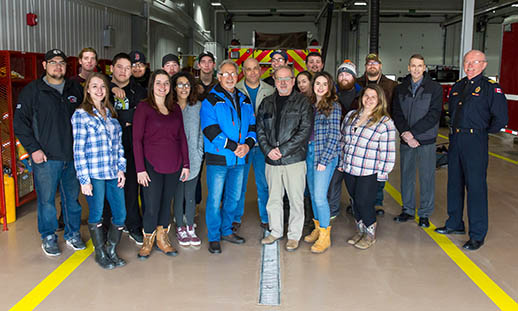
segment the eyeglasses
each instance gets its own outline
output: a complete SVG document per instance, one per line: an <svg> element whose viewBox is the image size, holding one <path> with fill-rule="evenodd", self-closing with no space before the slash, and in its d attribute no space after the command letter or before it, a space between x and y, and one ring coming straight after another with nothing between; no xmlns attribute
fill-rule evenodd
<svg viewBox="0 0 518 311"><path fill-rule="evenodd" d="M476 60L472 61L468 61L470 62L464 61L465 66L466 65L479 65L479 64L487 62L486 60Z"/></svg>
<svg viewBox="0 0 518 311"><path fill-rule="evenodd" d="M146 65L141 63L135 63L131 65L133 66L131 67L136 68L145 68Z"/></svg>
<svg viewBox="0 0 518 311"><path fill-rule="evenodd" d="M275 78L276 81L283 82L283 81L285 82L289 81L293 79L293 77L278 77L280 78Z"/></svg>
<svg viewBox="0 0 518 311"><path fill-rule="evenodd" d="M238 76L239 75L235 72L222 72L224 73L219 73L222 77L227 78L227 77L231 77L233 78Z"/></svg>
<svg viewBox="0 0 518 311"><path fill-rule="evenodd" d="M286 60L283 58L272 58L272 62L283 62Z"/></svg>
<svg viewBox="0 0 518 311"><path fill-rule="evenodd" d="M380 63L381 62L373 61L371 62L366 63L366 66L370 66L379 65Z"/></svg>
<svg viewBox="0 0 518 311"><path fill-rule="evenodd" d="M67 65L66 62L65 62L50 61L47 63L53 66L58 66L65 67Z"/></svg>
<svg viewBox="0 0 518 311"><path fill-rule="evenodd" d="M175 86L177 86L177 88L182 89L189 88L191 87L189 83L179 83Z"/></svg>

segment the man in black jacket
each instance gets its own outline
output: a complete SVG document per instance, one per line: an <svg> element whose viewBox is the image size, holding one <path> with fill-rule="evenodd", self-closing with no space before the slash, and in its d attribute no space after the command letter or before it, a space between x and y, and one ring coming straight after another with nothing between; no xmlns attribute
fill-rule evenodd
<svg viewBox="0 0 518 311"><path fill-rule="evenodd" d="M18 98L13 122L15 134L31 157L33 163L35 187L37 195L38 211L38 229L42 239L42 249L48 256L57 256L61 254L57 241L56 231L58 224L56 216L55 199L58 184L60 188L65 227L64 237L67 244L75 250L85 249L85 245L80 236L81 208L78 202L79 186L73 161L73 141L72 126L70 120L73 113L83 99L81 85L65 78L66 66L66 55L60 50L54 49L47 52L42 63L46 74L41 78L30 83L22 91Z"/></svg>
<svg viewBox="0 0 518 311"><path fill-rule="evenodd" d="M131 51L129 55L130 57L132 69L132 75L131 79L139 83L140 86L147 90L151 73L150 69L146 62L146 58L144 54L138 51Z"/></svg>
<svg viewBox="0 0 518 311"><path fill-rule="evenodd" d="M142 228L142 219L138 203L139 189L133 152L132 124L134 111L141 100L147 97L146 90L139 85L135 80L130 79L132 66L130 56L125 53L120 53L115 55L112 61L111 70L113 73L112 80L110 84L111 96L111 101L118 114L118 119L122 128L122 141L125 157L127 161L126 176L126 181L124 189L127 214L125 223L131 239L133 239L137 245L142 245L143 241ZM105 207L103 216L105 228L109 228L111 216L110 209ZM144 209L144 202L142 201L142 209Z"/></svg>
<svg viewBox="0 0 518 311"><path fill-rule="evenodd" d="M257 136L260 148L266 156L266 164L265 173L268 185L269 197L266 209L267 209L271 234L262 240L262 244L270 244L283 237L283 200L284 192L287 192L290 204L287 250L292 251L297 250L301 238L304 220L304 193L306 178L306 163L307 143L312 131L314 115L312 107L305 96L293 90L294 84L294 74L292 68L287 66L282 66L276 70L274 76L276 88L276 92L264 99L258 111L256 120L257 128Z"/></svg>
<svg viewBox="0 0 518 311"><path fill-rule="evenodd" d="M393 101L393 118L396 126L401 136L400 155L401 177L401 189L403 205L403 212L393 220L397 222L405 222L410 219L414 219L416 206L415 195L416 169L419 169L420 203L418 210L419 226L424 227L429 227L429 218L434 209L435 177L436 149L435 143L438 132L440 116L442 109L442 87L425 73L426 67L423 56L416 54L410 57L408 69L410 73L395 89Z"/></svg>

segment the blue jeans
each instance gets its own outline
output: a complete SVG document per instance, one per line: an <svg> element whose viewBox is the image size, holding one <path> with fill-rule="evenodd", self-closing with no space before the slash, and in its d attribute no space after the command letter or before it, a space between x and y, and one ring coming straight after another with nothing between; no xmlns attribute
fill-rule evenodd
<svg viewBox="0 0 518 311"><path fill-rule="evenodd" d="M209 242L220 241L221 236L232 235L232 223L238 202L241 196L244 172L245 165L225 166L211 165L207 165L207 170L206 174L208 193L206 205L206 219ZM223 189L225 189L223 204L220 211L221 198L223 194Z"/></svg>
<svg viewBox="0 0 518 311"><path fill-rule="evenodd" d="M253 164L257 194L257 199L260 218L262 223L268 223L268 215L266 210L266 206L268 199L268 187L265 175L265 157L259 146L255 145L248 154L248 162L246 165L245 163L241 198L240 198L234 218L234 222L241 223L241 219L244 213L245 197L247 188L248 176L250 170L250 166Z"/></svg>
<svg viewBox="0 0 518 311"><path fill-rule="evenodd" d="M314 218L319 221L321 228L328 228L330 221L330 209L327 197L330 182L338 162L338 157L333 158L326 167L324 171L317 171L315 167L314 158L315 157L314 150L314 144L310 143L308 146L308 151L306 160L307 166L307 180L310 193Z"/></svg>
<svg viewBox="0 0 518 311"><path fill-rule="evenodd" d="M100 223L102 220L104 204L106 198L110 206L112 218L111 221L115 226L124 226L126 217L125 201L123 188L117 187L117 179L102 180L98 179L91 179L91 183L93 187L93 196L85 196L89 207L89 216L88 223Z"/></svg>
<svg viewBox="0 0 518 311"><path fill-rule="evenodd" d="M33 163L35 188L37 194L38 216L38 229L42 239L50 235L54 235L58 226L56 214L55 199L57 188L60 188L62 207L63 220L65 225L64 234L64 238L67 240L79 234L81 219L81 207L78 202L79 188L79 183L77 179L73 161L65 161L49 160L39 164Z"/></svg>

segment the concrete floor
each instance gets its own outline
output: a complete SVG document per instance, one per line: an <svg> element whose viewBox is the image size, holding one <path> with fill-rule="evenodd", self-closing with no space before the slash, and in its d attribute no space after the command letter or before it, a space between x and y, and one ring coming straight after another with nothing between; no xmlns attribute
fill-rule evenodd
<svg viewBox="0 0 518 311"><path fill-rule="evenodd" d="M129 263L126 267L108 271L101 270L90 256L38 305L37 310L147 310L151 309L174 310L420 310L499 310L499 308L438 245L428 234L413 222L398 224L391 219L400 212L399 204L385 192L385 216L379 217L378 237L375 246L365 251L358 250L344 242L354 231L353 220L343 210L333 223L331 249L320 255L311 254L307 243L302 242L300 247L295 253L287 253L284 249L285 240L280 242L281 292L281 305L276 307L258 305L261 258L260 239L262 235L257 214L255 184L250 173L245 215L240 234L248 240L243 246L222 242L223 254L215 255L208 253L203 209L197 231L204 241L199 249L179 247L179 256L172 258L155 251L145 263L137 259L136 255L139 248L124 234L118 253ZM514 238L518 235L518 195L515 184L518 165L490 156L488 175L490 216L489 231L485 245L476 252L461 251L516 302L518 299L518 267L516 263L518 244ZM17 209L18 220L9 226L9 232L0 232L0 310L8 310L74 253L63 242L62 233L58 234L63 255L51 259L43 254L37 229L36 204L32 202ZM447 169L438 169L436 177L436 209L430 221L437 226L442 226L446 218L446 193ZM499 134L490 137L490 151L518 162L518 145L514 145L512 135ZM390 185L400 190L399 164L390 175ZM449 236L459 249L468 237L462 236ZM81 226L83 237L88 238L87 226ZM348 201L344 186L342 202ZM171 232L171 240L176 242Z"/></svg>

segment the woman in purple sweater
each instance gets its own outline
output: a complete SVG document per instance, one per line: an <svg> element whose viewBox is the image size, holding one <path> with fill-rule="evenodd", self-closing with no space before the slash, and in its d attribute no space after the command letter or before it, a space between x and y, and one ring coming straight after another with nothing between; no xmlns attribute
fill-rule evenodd
<svg viewBox="0 0 518 311"><path fill-rule="evenodd" d="M167 255L176 256L177 252L170 243L168 235L171 217L170 206L178 181L186 180L189 176L189 164L188 150L181 109L173 100L169 75L164 70L157 70L152 74L148 90L148 98L139 104L135 112L133 122L133 147L138 181L143 187L143 193L146 206L143 219L144 227L144 243L137 257L143 260L148 258L152 250L155 240L159 249Z"/></svg>

